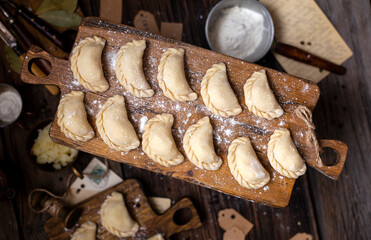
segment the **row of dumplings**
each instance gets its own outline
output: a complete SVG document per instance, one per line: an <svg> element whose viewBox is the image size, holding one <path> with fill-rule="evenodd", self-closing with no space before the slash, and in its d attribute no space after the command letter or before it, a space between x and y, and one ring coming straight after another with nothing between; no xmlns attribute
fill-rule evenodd
<svg viewBox="0 0 371 240"><path fill-rule="evenodd" d="M126 206L124 197L121 193L117 192L112 192L105 200L101 206L100 212L101 221L103 226L107 231L116 236L121 238L124 237L129 237L133 235L138 231L140 227L138 223L131 217L128 210ZM97 224L92 221L86 221L80 225L73 234L71 240L95 240L96 238ZM157 234L147 239L148 240L164 240L163 236L161 234Z"/></svg>
<svg viewBox="0 0 371 240"><path fill-rule="evenodd" d="M75 78L85 88L94 92L105 92L110 86L104 76L101 60L101 56L106 40L97 36L84 38L73 50L71 57L71 69ZM115 68L116 76L122 86L133 95L137 97L152 97L154 93L146 79L143 70L143 57L146 46L145 40L134 40L121 47L116 56L116 64ZM226 67L225 63L217 63L208 69L201 83L201 94L203 101L208 109L219 116L226 117L237 115L243 111L228 81ZM193 101L197 99L197 94L190 87L185 76L184 63L184 49L178 48L169 48L163 54L160 60L157 78L159 86L162 90L164 95L173 101ZM246 82L244 86L245 103L250 111L256 115L270 120L279 117L283 114L283 110L277 101L269 86L265 70L261 70L254 73Z"/></svg>
<svg viewBox="0 0 371 240"><path fill-rule="evenodd" d="M125 106L125 100L123 96L115 95L107 100L103 105L96 116L96 122L97 130L103 140L110 148L120 151L128 151L139 147L140 143L134 128L128 118ZM145 124L142 139L142 149L145 154L154 161L164 166L169 167L181 164L184 160L183 154L178 150L172 134L172 127L174 120L173 114L163 113L152 118ZM234 139L228 150L228 161L231 173L243 187L258 189L270 181L270 176L259 161L249 139L245 137ZM213 130L209 117L204 117L188 128L183 138L183 147L189 160L199 168L210 170L218 170L224 161L215 152L212 135ZM64 96L60 102L57 113L58 123L63 133L68 137L76 141L89 141L95 134L88 121L84 103L84 93L80 91L73 91ZM273 168L283 175L295 179L306 171L306 166L299 154L291 138L289 130L283 128L275 131L268 144L268 158Z"/></svg>

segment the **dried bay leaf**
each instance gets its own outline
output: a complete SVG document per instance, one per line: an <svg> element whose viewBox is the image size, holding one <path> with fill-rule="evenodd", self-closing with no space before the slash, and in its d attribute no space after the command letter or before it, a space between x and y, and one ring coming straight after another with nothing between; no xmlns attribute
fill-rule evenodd
<svg viewBox="0 0 371 240"><path fill-rule="evenodd" d="M51 11L54 10L64 10L68 12L74 12L77 7L78 0L44 0L39 7L36 12L37 15L39 15L45 12Z"/></svg>
<svg viewBox="0 0 371 240"><path fill-rule="evenodd" d="M53 25L60 27L74 27L79 25L82 18L77 14L69 12L62 10L52 10L43 13L39 15L40 18Z"/></svg>
<svg viewBox="0 0 371 240"><path fill-rule="evenodd" d="M63 3L63 7L62 9L69 12L73 13L76 9L78 4L78 0L64 0Z"/></svg>
<svg viewBox="0 0 371 240"><path fill-rule="evenodd" d="M5 55L8 62L12 70L17 73L20 74L21 70L22 62L17 54L15 53L13 49L7 46L5 48Z"/></svg>

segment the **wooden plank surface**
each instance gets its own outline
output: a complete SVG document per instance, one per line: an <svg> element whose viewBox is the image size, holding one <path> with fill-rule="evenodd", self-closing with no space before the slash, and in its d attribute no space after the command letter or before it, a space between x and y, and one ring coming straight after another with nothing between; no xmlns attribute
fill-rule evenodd
<svg viewBox="0 0 371 240"><path fill-rule="evenodd" d="M336 3L323 0L317 2L353 50L354 56L344 64L349 71L343 78L332 74L320 84L321 97L314 113L314 118L320 137L344 140L350 147L349 156L343 172L338 181L331 180L323 176L313 169L309 169L307 175L298 179L293 190L289 206L279 209L271 208L232 197L169 177L110 161L110 168L124 178L139 178L143 184L144 190L147 196L155 196L170 197L174 202L184 197L190 197L198 210L204 226L199 229L175 235L170 239L222 239L223 232L217 225L217 211L227 208L234 208L255 225L245 239L289 239L298 232L308 232L317 239L371 239L371 231L368 225L371 221L370 190L368 186L371 181L369 160L371 139L370 133L371 113L369 105L371 100L370 83L371 74L369 53L371 49L369 42L371 35L370 27L371 21L369 1L340 0ZM30 131L14 125L0 130L0 140L6 154L7 168L1 163L0 168L6 172L18 194L13 201L14 213L18 223L19 235L6 226L1 226L3 231L12 232L13 236L4 239L47 239L43 226L49 214L33 214L27 206L27 195L33 188L44 187L58 194L63 194L67 178L70 173L68 169L52 174L37 170L27 159L27 151L24 147L26 134ZM125 0L123 10L123 24L131 25L137 11L142 9L153 12L157 21L183 22L183 41L207 48L204 32L204 25L207 15L211 8L218 0L200 1L196 0L184 1L156 0ZM59 98L52 96L41 86L31 86L21 83L18 75L11 71L4 55L4 45L1 41L0 46L0 81L14 84L20 91L23 98L24 108L21 120L26 127L31 127L41 120L54 115ZM84 0L78 2L86 15L99 15L99 0L90 1ZM259 64L279 70L282 70L270 53ZM93 156L81 153L76 163L77 168L83 169ZM34 9L40 4L41 0L22 1L23 5ZM42 41L42 47L55 55L55 48L47 41ZM3 215L2 218L11 219L11 216ZM31 111L32 115L24 114Z"/></svg>
<svg viewBox="0 0 371 240"><path fill-rule="evenodd" d="M315 122L317 122L319 136L325 136L338 139L348 143L350 151L343 172L337 181L329 181L313 171L308 174L310 189L313 194L313 199L316 211L321 238L325 240L337 239L341 240L352 239L371 239L371 230L370 226L371 220L371 188L367 186L371 181L371 166L370 162L371 150L371 67L371 59L370 55L371 49L371 16L370 1L341 1L339 5L324 1L317 1L322 10L326 13L330 20L353 51L353 57L344 64L347 69L347 74L343 76L329 75L326 80L319 84L323 94L315 113Z"/></svg>
<svg viewBox="0 0 371 240"><path fill-rule="evenodd" d="M2 237L5 239L12 239L16 240L20 239L19 232L19 227L15 210L18 209L13 207L13 202L15 203L14 199L10 198L11 196L8 197L3 197L0 201L0 216L4 216L0 218L0 226L7 231L2 231ZM5 146L1 144L0 147L0 169L2 172L2 174L8 173L12 166L11 166L10 162L5 161L8 157L7 155L8 153ZM11 188L14 190L11 186L13 185L13 179L5 175L5 180L2 179L3 182L6 182L7 186L2 186L5 188L0 188L0 193L2 196L6 195L6 189ZM3 174L0 178L4 177Z"/></svg>

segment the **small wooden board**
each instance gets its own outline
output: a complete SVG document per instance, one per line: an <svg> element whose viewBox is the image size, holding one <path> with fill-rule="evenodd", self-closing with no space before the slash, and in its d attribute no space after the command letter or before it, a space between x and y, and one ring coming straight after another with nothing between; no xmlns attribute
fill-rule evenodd
<svg viewBox="0 0 371 240"><path fill-rule="evenodd" d="M114 24L98 18L90 17L82 19L75 45L86 37L99 36L105 38L107 42L102 54L102 63L105 76L109 83L110 87L105 93L93 93L76 84L68 61L58 59L36 47L29 50L22 67L21 79L25 82L35 84L54 84L60 88L62 96L74 90L79 90L85 92L85 100L89 121L96 133L95 137L87 142L76 142L66 137L60 130L55 118L50 131L50 136L54 141L74 148L83 151L137 167L177 178L216 190L231 195L273 206L283 207L288 204L295 180L283 177L270 166L266 152L269 139L274 130L283 127L288 128L301 155L308 165L313 166L318 170L331 177L336 178L340 173L346 157L346 151L341 151L339 163L334 167L317 166L316 156L313 146L307 144L307 126L294 112L297 106L303 105L313 110L318 100L320 92L317 85L306 80L208 50L180 42L123 25ZM185 163L169 168L157 164L147 157L140 148L127 152L121 152L110 149L99 136L96 130L95 117L101 105L110 97L117 94L125 96L128 115L140 139L145 121L160 113L172 113L175 118L173 135L180 151L184 154L182 146L182 139L187 128L205 116L209 116L214 129L214 144L218 154L224 162L219 170L215 171L202 170L196 167L186 158ZM247 189L239 185L230 172L227 162L227 152L231 141L240 136L249 136L259 158L266 169L270 172L271 180L265 188L254 190ZM155 91L155 95L150 98L136 98L123 88L119 83L115 74L115 63L116 55L121 46L135 39L145 39L147 46L143 59L144 72L147 80ZM236 116L228 118L219 117L211 113L205 106L200 95L200 84L205 73L213 64L223 62L227 65L228 79L243 109L242 113ZM174 102L164 96L157 83L157 67L162 54L168 47L179 47L185 49L185 70L190 85L199 96L197 100L192 102ZM243 85L253 72L265 68L272 89L285 112L282 117L270 121L256 116L248 110L244 102ZM46 78L37 77L30 73L28 66L36 58L43 58L49 60L54 68ZM330 140L322 140L328 146L335 149L339 146L346 145L338 141Z"/></svg>
<svg viewBox="0 0 371 240"><path fill-rule="evenodd" d="M120 239L106 231L102 225L99 212L102 204L108 195L115 191L122 193L125 199L125 203L131 216L137 221L140 226L139 230L132 239L146 239L158 233L162 234L167 238L174 234L179 232L197 228L202 226L202 224L195 208L190 199L186 198L182 199L162 215L158 215L153 211L144 194L138 181L134 179L129 179L112 188L106 190L94 196L76 207L82 209L82 214L78 222L78 226L79 226L86 221L91 220L98 224L97 227L97 239L113 240L114 239ZM50 240L60 240L71 239L72 234L76 228L69 229L65 229L63 222L61 219L55 217L49 219L44 225L44 229ZM185 211L189 208L187 216L182 220L189 220L188 222L182 225L178 225L174 220L174 214L178 214Z"/></svg>

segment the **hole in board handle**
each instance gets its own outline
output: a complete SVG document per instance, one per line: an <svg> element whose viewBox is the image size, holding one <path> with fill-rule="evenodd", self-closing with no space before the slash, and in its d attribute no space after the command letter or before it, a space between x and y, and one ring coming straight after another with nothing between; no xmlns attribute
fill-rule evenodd
<svg viewBox="0 0 371 240"><path fill-rule="evenodd" d="M75 208L77 209L73 209L67 216L65 220L65 227L69 229L73 227L78 221L83 212L82 208Z"/></svg>
<svg viewBox="0 0 371 240"><path fill-rule="evenodd" d="M32 58L28 63L28 70L32 75L40 77L47 77L50 73L52 69L52 66L50 61L46 59L42 58Z"/></svg>
<svg viewBox="0 0 371 240"><path fill-rule="evenodd" d="M190 208L183 208L178 210L174 213L173 218L174 223L180 226L187 224L192 218L193 216L192 212Z"/></svg>
<svg viewBox="0 0 371 240"><path fill-rule="evenodd" d="M339 156L338 152L334 149L329 147L323 147L321 152L320 155L321 158L324 165L327 166L332 166L336 165L339 161L340 156Z"/></svg>

